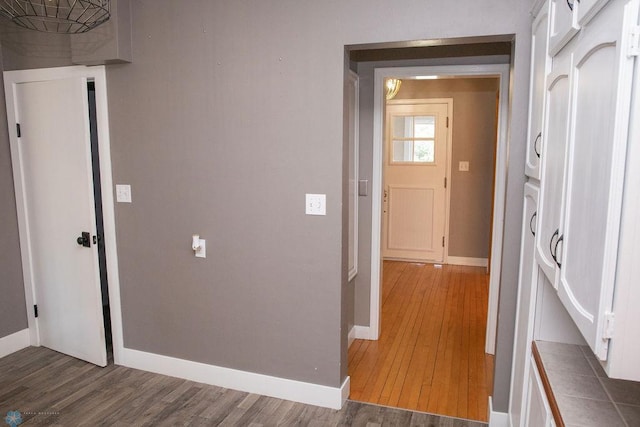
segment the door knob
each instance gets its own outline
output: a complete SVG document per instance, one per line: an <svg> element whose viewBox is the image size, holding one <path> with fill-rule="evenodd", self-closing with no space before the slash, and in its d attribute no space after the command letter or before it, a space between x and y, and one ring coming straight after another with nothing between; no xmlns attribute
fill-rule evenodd
<svg viewBox="0 0 640 427"><path fill-rule="evenodd" d="M77 238L76 242L81 246L85 247L89 247L91 246L90 237L90 233L86 232L82 232L81 236Z"/></svg>

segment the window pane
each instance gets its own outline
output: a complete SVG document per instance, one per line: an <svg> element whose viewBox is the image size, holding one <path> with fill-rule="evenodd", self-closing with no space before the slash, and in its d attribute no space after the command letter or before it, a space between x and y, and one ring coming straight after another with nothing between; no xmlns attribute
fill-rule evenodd
<svg viewBox="0 0 640 427"><path fill-rule="evenodd" d="M413 162L420 162L431 163L435 162L434 144L434 140L430 140L426 141L415 141L414 149Z"/></svg>
<svg viewBox="0 0 640 427"><path fill-rule="evenodd" d="M392 161L397 162L411 162L413 159L413 152L412 154L413 142L411 141L403 141L393 140L393 146Z"/></svg>
<svg viewBox="0 0 640 427"><path fill-rule="evenodd" d="M393 116L393 138L413 138L414 118L410 116Z"/></svg>
<svg viewBox="0 0 640 427"><path fill-rule="evenodd" d="M417 116L414 118L415 122L415 127L414 136L417 138L435 138L435 116Z"/></svg>

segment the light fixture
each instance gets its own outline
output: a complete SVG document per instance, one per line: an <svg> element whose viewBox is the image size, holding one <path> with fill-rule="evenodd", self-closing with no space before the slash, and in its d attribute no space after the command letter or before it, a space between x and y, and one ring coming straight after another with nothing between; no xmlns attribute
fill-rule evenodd
<svg viewBox="0 0 640 427"><path fill-rule="evenodd" d="M415 79L418 80L431 80L438 79L438 76L436 75L423 75L419 76L415 76Z"/></svg>
<svg viewBox="0 0 640 427"><path fill-rule="evenodd" d="M42 32L74 34L87 32L110 19L110 0L0 0L0 14L5 16L18 25L25 28Z"/></svg>
<svg viewBox="0 0 640 427"><path fill-rule="evenodd" d="M386 97L385 95L386 100L390 100L394 98L397 94L400 88L401 84L402 83L400 79L392 78L388 78L385 83L386 91Z"/></svg>

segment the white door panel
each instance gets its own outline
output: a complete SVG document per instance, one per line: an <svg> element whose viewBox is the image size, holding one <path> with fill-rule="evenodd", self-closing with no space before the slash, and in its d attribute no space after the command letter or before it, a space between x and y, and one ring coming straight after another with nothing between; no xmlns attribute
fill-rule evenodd
<svg viewBox="0 0 640 427"><path fill-rule="evenodd" d="M448 164L449 129L447 125L450 103L442 100L424 103L388 103L387 108L387 124L385 150L385 189L382 257L389 258L422 261L443 262L446 219L446 197L445 180Z"/></svg>
<svg viewBox="0 0 640 427"><path fill-rule="evenodd" d="M106 350L100 284L97 246L90 240L91 248L80 246L76 240L84 230L92 237L97 235L92 177L86 78L71 78L59 80L15 84L16 115L21 127L20 154L23 170L28 233L36 301L38 308L38 328L42 345L101 366L106 365Z"/></svg>

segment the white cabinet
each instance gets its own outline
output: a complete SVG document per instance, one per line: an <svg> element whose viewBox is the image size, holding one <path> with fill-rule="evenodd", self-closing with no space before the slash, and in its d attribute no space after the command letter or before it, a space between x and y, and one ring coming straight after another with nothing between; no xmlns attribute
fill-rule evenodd
<svg viewBox="0 0 640 427"><path fill-rule="evenodd" d="M547 77L545 112L544 141L542 155L541 190L538 218L539 231L536 237L536 257L542 270L552 284L555 284L557 267L556 248L560 232L560 226L564 188L564 176L569 124L571 54L567 50L553 60L553 70Z"/></svg>
<svg viewBox="0 0 640 427"><path fill-rule="evenodd" d="M584 24L579 33L554 56L551 72L546 76L543 113L543 139L540 168L540 194L538 199L535 257L542 275L548 280L550 290L555 288L558 300L595 355L602 361L605 371L612 377L640 381L640 336L638 332L640 297L638 282L640 258L640 200L638 194L640 173L635 172L640 164L640 149L636 148L640 135L640 64L636 64L640 49L640 0L583 1L579 5L584 12ZM525 279L520 286L529 287Z"/></svg>
<svg viewBox="0 0 640 427"><path fill-rule="evenodd" d="M530 365L527 392L528 397L527 401L525 417L523 425L529 427L554 427L555 423L538 370L533 359L529 357L528 362Z"/></svg>
<svg viewBox="0 0 640 427"><path fill-rule="evenodd" d="M545 86L546 77L550 70L551 62L548 52L549 6L548 0L542 7L532 24L532 41L531 72L528 133L525 174L530 177L540 180L540 164L541 148L544 139L542 130L543 120L543 108L545 96Z"/></svg>
<svg viewBox="0 0 640 427"><path fill-rule="evenodd" d="M531 353L531 343L533 339L534 317L536 298L538 270L534 255L537 212L537 206L539 191L537 186L527 182L524 191L524 200L522 238L522 242L517 310L514 340L514 347L509 412L511 419L511 426L525 426L523 415L527 397L525 385L529 376L529 365L528 360Z"/></svg>
<svg viewBox="0 0 640 427"><path fill-rule="evenodd" d="M606 360L613 319L612 310L619 236L630 111L634 58L628 55L627 42L638 19L638 0L614 1L591 20L588 26L583 29L572 52L570 130L566 177L564 220L554 245L554 256L560 269L558 291L560 299L597 357Z"/></svg>
<svg viewBox="0 0 640 427"><path fill-rule="evenodd" d="M554 57L575 35L579 31L578 18L580 4L580 0L550 0L550 23L549 52Z"/></svg>
<svg viewBox="0 0 640 427"><path fill-rule="evenodd" d="M582 26L586 25L589 21L609 0L580 0L579 3L580 3L578 13L578 25Z"/></svg>

